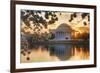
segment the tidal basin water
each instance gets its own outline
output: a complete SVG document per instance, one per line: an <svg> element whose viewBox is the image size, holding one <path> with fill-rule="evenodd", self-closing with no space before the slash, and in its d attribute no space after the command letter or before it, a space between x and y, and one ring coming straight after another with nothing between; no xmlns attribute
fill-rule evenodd
<svg viewBox="0 0 100 73"><path fill-rule="evenodd" d="M33 44L33 47L31 48L27 48L21 49L20 60L21 58L20 62L22 63L26 63L39 62L46 62L57 61L61 61L76 60L88 60L90 56L89 45L90 44Z"/></svg>

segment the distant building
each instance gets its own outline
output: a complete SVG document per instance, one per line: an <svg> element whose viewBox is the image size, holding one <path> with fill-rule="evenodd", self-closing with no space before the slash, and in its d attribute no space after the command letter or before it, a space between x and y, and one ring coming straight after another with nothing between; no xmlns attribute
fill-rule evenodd
<svg viewBox="0 0 100 73"><path fill-rule="evenodd" d="M57 29L50 30L50 32L52 32L55 36L55 40L62 40L71 39L72 28L67 24L65 23L60 24L57 28Z"/></svg>
<svg viewBox="0 0 100 73"><path fill-rule="evenodd" d="M21 34L21 49L27 49L32 47L32 35L27 34L29 35L25 34Z"/></svg>

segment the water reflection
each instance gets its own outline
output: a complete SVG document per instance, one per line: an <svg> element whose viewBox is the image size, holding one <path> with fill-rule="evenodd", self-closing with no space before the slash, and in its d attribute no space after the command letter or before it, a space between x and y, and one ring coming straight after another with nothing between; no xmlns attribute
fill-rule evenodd
<svg viewBox="0 0 100 73"><path fill-rule="evenodd" d="M43 45L45 44L39 45L34 44L33 46L34 47L29 49L25 48L21 49L21 63L24 63L29 62L27 63L34 62L38 62L53 61L60 61L75 60L84 60L89 59L89 44L47 44Z"/></svg>

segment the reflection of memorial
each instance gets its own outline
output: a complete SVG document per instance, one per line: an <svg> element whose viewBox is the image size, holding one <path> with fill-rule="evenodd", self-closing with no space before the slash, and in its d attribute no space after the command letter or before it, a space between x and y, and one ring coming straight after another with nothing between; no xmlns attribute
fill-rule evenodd
<svg viewBox="0 0 100 73"><path fill-rule="evenodd" d="M55 35L55 40L60 40L71 39L71 35L72 29L70 26L65 23L61 23L63 24L59 25L57 29L50 30L50 32L54 33Z"/></svg>
<svg viewBox="0 0 100 73"><path fill-rule="evenodd" d="M70 44L66 46L65 44L57 44L53 45L50 45L49 49L50 53L50 55L55 55L61 60L66 60L70 58L72 54L72 52L70 51L72 51L71 47L72 47Z"/></svg>

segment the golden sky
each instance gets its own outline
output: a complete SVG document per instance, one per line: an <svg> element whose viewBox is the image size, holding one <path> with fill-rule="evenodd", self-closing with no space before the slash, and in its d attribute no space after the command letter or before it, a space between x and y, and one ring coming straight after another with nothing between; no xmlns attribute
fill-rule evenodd
<svg viewBox="0 0 100 73"><path fill-rule="evenodd" d="M88 16L86 16L83 20L81 16L83 14L81 13L76 13L77 17L75 17L70 23L69 21L71 17L71 14L73 14L73 12L59 12L54 13L57 15L58 19L58 21L57 21L53 24L48 25L48 29L44 29L44 27L42 31L44 31L50 29L55 29L60 25L63 23L65 23L71 27L73 29L77 31L79 30L80 31L82 30L77 28L81 27L88 28L89 30L89 26L90 24L88 20ZM44 14L46 13L42 12L43 13L39 16L42 16L45 20ZM22 28L25 27L25 24L22 22L23 25L21 26ZM83 24L84 21L88 24L86 25ZM34 26L32 25L31 26L34 30ZM50 18L48 19L46 19L46 21L50 20ZM29 28L28 30L25 31L31 31L32 32ZM32 24L31 21L30 23ZM61 13L61 15L59 14Z"/></svg>
<svg viewBox="0 0 100 73"><path fill-rule="evenodd" d="M88 20L88 16L86 16L83 20L81 16L82 13L77 13L77 17L75 18L70 22L69 21L70 17L72 13L71 12L67 13L69 12L62 12L62 14L60 16L59 13L60 12L56 13L58 18L58 21L57 21L53 24L49 26L49 28L54 29L56 29L60 24L65 23L69 25L70 26L72 27L70 28L77 30L78 27L84 27L89 28L89 24L90 25ZM88 24L86 25L83 24L84 21Z"/></svg>

